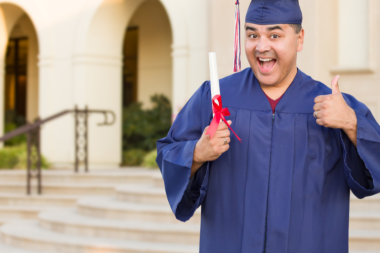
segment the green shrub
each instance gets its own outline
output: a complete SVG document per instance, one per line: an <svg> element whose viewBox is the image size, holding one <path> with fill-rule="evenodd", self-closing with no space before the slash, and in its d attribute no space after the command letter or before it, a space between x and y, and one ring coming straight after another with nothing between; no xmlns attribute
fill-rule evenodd
<svg viewBox="0 0 380 253"><path fill-rule="evenodd" d="M126 151L132 149L141 149L146 151L150 151L156 148L156 142L157 140L166 136L171 126L171 115L172 111L169 99L162 95L155 95L150 98L153 104L152 109L144 110L143 111L141 103L134 103L123 109L123 150Z"/></svg>
<svg viewBox="0 0 380 253"><path fill-rule="evenodd" d="M0 149L0 169L26 169L27 167L27 148L26 143L23 143L16 146L8 147L6 147L2 149ZM43 156L41 156L41 168L45 168L45 169L50 167L50 165L46 158ZM36 151L33 148L32 152L35 154Z"/></svg>
<svg viewBox="0 0 380 253"><path fill-rule="evenodd" d="M4 142L5 144L5 146L15 146L19 145L23 143L26 143L26 136L27 135L23 134L14 137ZM19 127L19 126L14 123L6 123L5 126L5 133L7 133L13 130L14 130Z"/></svg>
<svg viewBox="0 0 380 253"><path fill-rule="evenodd" d="M19 127L23 126L27 123L26 118L22 115L18 114L17 111L13 110L7 110L6 112L5 110L4 121L4 133L7 133ZM26 143L26 135L24 134L15 137L4 142L6 147L7 146L15 146L24 143Z"/></svg>
<svg viewBox="0 0 380 253"><path fill-rule="evenodd" d="M141 149L131 149L123 152L123 164L121 165L128 166L137 166L141 165L147 152Z"/></svg>
<svg viewBox="0 0 380 253"><path fill-rule="evenodd" d="M150 151L149 153L145 155L144 160L142 165L145 167L150 168L158 168L158 166L156 162L157 152L156 148L155 150Z"/></svg>

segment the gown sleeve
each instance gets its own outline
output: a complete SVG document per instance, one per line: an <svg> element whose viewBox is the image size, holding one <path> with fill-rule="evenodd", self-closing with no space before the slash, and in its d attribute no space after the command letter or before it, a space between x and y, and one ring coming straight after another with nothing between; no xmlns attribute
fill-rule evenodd
<svg viewBox="0 0 380 253"><path fill-rule="evenodd" d="M212 113L211 98L209 82L205 82L194 94L178 114L167 136L157 141L157 156L156 161L162 174L164 182L166 194L171 208L177 219L184 222L190 219L196 210L203 202L208 186L209 162L204 163L194 176L190 178L195 146L202 135L204 128L209 125L212 118Z"/></svg>
<svg viewBox="0 0 380 253"><path fill-rule="evenodd" d="M342 142L345 173L348 185L355 196L360 199L376 194L380 192L380 127L373 116L370 110L363 104L350 95L344 94L343 96L350 107L355 111L357 118L357 147L353 144L343 130L340 130L341 144Z"/></svg>

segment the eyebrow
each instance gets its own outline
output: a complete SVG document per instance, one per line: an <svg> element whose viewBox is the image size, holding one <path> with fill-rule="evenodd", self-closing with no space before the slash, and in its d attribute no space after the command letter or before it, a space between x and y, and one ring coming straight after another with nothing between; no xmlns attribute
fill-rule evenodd
<svg viewBox="0 0 380 253"><path fill-rule="evenodd" d="M269 31L278 30L276 29L283 31L283 29L279 26L274 26L272 27L268 27L267 30Z"/></svg>
<svg viewBox="0 0 380 253"><path fill-rule="evenodd" d="M271 27L269 27L268 26L267 31L279 30L283 31L283 29L279 26L275 26ZM249 26L246 26L246 31L249 30L256 32L257 30L257 28Z"/></svg>
<svg viewBox="0 0 380 253"><path fill-rule="evenodd" d="M246 31L249 30L251 30L255 32L256 30L257 32L257 28L252 27L250 26L246 26Z"/></svg>

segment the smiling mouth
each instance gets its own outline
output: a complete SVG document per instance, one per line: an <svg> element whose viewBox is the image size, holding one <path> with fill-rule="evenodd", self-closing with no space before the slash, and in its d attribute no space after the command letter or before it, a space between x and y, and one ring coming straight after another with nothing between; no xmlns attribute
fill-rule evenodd
<svg viewBox="0 0 380 253"><path fill-rule="evenodd" d="M264 72L268 72L273 69L273 68L278 60L271 58L263 58L257 57L257 61L261 71Z"/></svg>

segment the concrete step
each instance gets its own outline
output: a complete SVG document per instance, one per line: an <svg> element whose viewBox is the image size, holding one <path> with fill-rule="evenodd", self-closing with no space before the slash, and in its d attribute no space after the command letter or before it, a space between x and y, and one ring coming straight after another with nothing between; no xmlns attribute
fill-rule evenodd
<svg viewBox="0 0 380 253"><path fill-rule="evenodd" d="M39 207L19 206L0 206L0 219L1 219L3 223L9 220L24 219L37 219L38 217L38 213L44 210L59 210L59 209L52 207Z"/></svg>
<svg viewBox="0 0 380 253"><path fill-rule="evenodd" d="M138 221L112 220L107 220L87 217L76 213L74 209L70 210L53 212L43 212L39 214L39 224L41 228L59 233L87 237L105 238L114 239L140 241L162 243L187 244L199 245L200 225L181 223L183 224L166 224L150 223Z"/></svg>
<svg viewBox="0 0 380 253"><path fill-rule="evenodd" d="M93 198L86 198L78 200L77 205L77 212L85 216L96 218L109 219L142 221L146 222L169 223L182 223L176 219L168 204L164 205L153 205L137 203L122 202L117 200L116 197L95 197ZM198 209L193 216L187 223L196 224L200 224L200 209Z"/></svg>
<svg viewBox="0 0 380 253"><path fill-rule="evenodd" d="M115 189L117 198L118 200L126 202L141 203L152 204L165 205L169 205L169 203L164 189L151 186L133 185L124 185L118 187Z"/></svg>
<svg viewBox="0 0 380 253"><path fill-rule="evenodd" d="M36 214L37 218L30 219L18 218L0 218L0 226L10 222L13 222L21 220L25 220L36 221L38 217L38 213ZM2 253L2 251L0 251L0 253Z"/></svg>
<svg viewBox="0 0 380 253"><path fill-rule="evenodd" d="M351 251L350 249L349 253L380 253L380 251Z"/></svg>
<svg viewBox="0 0 380 253"><path fill-rule="evenodd" d="M89 253L87 252L96 253L181 253L194 253L198 252L198 246L190 245L155 243L142 242L136 241L118 240L95 238L78 237L78 236L60 234L45 230L39 227L37 222L23 221L17 221L19 222L7 223L0 228L1 238L2 242L6 245L22 249L33 250L42 253Z"/></svg>
<svg viewBox="0 0 380 253"><path fill-rule="evenodd" d="M0 244L0 252L3 253L40 253L36 251L34 251L26 250L13 247L8 246L1 243Z"/></svg>
<svg viewBox="0 0 380 253"><path fill-rule="evenodd" d="M160 172L159 174L155 174L153 177L153 186L157 188L164 188L164 182L162 176L162 175Z"/></svg>
<svg viewBox="0 0 380 253"><path fill-rule="evenodd" d="M114 184L100 184L70 183L71 184L65 183L44 183L42 187L42 193L45 195L114 195L115 193L114 189L118 185ZM2 182L0 185L0 192L5 193L22 194L26 194L26 185L22 183ZM37 193L37 187L32 185L32 192L35 196Z"/></svg>
<svg viewBox="0 0 380 253"><path fill-rule="evenodd" d="M350 229L353 230L367 230L371 231L375 230L380 231L380 213L362 212L354 212L350 213Z"/></svg>
<svg viewBox="0 0 380 253"><path fill-rule="evenodd" d="M138 168L134 169L125 169L94 171L89 171L88 173L82 172L75 173L73 170L68 171L54 170L42 170L42 183L89 183L96 184L100 183L127 184L131 183L138 184L140 183L145 184L153 184L154 182L153 176L160 175L160 171L146 169L142 168ZM0 170L0 183L7 182L15 182L22 183L26 185L26 170Z"/></svg>
<svg viewBox="0 0 380 253"><path fill-rule="evenodd" d="M349 233L349 244L350 252L353 251L379 251L380 247L380 231L368 231L354 230L350 230Z"/></svg>
<svg viewBox="0 0 380 253"><path fill-rule="evenodd" d="M380 196L379 194L369 197L367 197L363 199L358 199L352 194L351 193L350 202L350 212L380 212Z"/></svg>
<svg viewBox="0 0 380 253"><path fill-rule="evenodd" d="M2 193L0 196L0 206L34 206L39 207L43 206L56 207L74 207L79 196L75 195L67 195L69 196L61 195L37 195L15 194L10 193L6 194Z"/></svg>

